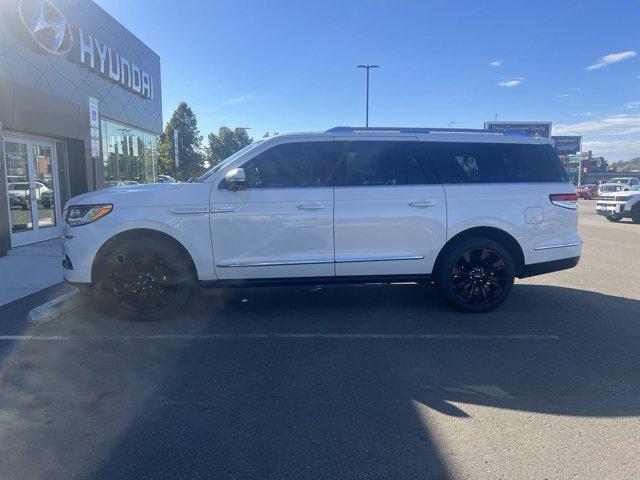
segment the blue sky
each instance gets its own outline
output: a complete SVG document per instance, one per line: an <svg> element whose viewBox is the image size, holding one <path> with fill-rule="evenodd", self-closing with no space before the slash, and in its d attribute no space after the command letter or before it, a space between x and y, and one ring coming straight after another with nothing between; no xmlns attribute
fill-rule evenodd
<svg viewBox="0 0 640 480"><path fill-rule="evenodd" d="M555 133L583 132L586 146L614 161L640 155L640 1L493 1L353 1L343 2L189 0L124 2L120 0L97 0L100 5L161 55L163 106L165 122L179 101L186 100L196 112L203 135L223 125L249 127L253 137L260 137L267 131L323 130L335 125L364 125L364 72L355 68L358 63L376 63L382 68L372 71L370 125L444 126L453 121L457 127L481 127L485 120L543 120L553 121Z"/></svg>

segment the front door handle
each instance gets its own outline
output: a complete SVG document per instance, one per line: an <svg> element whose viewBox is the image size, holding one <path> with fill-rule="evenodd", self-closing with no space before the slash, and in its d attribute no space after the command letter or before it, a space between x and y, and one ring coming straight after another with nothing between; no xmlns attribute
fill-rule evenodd
<svg viewBox="0 0 640 480"><path fill-rule="evenodd" d="M217 213L234 212L238 211L242 207L238 206L221 206L219 207L212 207L211 210L212 213Z"/></svg>
<svg viewBox="0 0 640 480"><path fill-rule="evenodd" d="M302 204L297 207L300 210L304 210L308 211L319 210L325 208L325 204Z"/></svg>
<svg viewBox="0 0 640 480"><path fill-rule="evenodd" d="M432 202L428 201L417 201L413 202L410 202L409 205L410 207L419 208L426 208L435 206L436 205Z"/></svg>

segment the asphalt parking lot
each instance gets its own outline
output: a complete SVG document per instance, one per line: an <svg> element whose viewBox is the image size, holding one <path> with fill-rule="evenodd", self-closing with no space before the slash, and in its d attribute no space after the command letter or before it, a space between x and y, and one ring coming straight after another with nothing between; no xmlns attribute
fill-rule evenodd
<svg viewBox="0 0 640 480"><path fill-rule="evenodd" d="M60 285L0 308L0 475L1 479L318 478L638 478L640 461L640 226L625 220L615 225L594 214L595 201L580 201L580 228L585 244L581 264L573 270L518 281L509 300L497 311L481 315L465 315L450 310L434 289L410 284L221 290L197 297L180 317L152 323L132 323L95 312L86 304L46 324L25 321L28 310L67 290Z"/></svg>

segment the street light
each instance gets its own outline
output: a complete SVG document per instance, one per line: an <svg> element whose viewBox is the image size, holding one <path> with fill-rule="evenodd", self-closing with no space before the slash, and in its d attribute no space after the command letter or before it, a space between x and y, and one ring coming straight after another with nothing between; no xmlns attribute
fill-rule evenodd
<svg viewBox="0 0 640 480"><path fill-rule="evenodd" d="M357 68L362 68L366 69L366 122L365 127L369 127L369 72L371 68L379 68L379 65L374 65L362 64L357 66Z"/></svg>

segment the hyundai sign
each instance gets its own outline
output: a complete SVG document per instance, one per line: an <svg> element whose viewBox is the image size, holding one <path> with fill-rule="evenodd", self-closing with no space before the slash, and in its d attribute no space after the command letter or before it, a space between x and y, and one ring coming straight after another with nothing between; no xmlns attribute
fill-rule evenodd
<svg viewBox="0 0 640 480"><path fill-rule="evenodd" d="M575 154L581 151L581 136L553 136L551 137L554 141L554 147L556 151L559 155L568 155Z"/></svg>
<svg viewBox="0 0 640 480"><path fill-rule="evenodd" d="M484 122L484 129L496 132L522 132L530 135L534 137L542 137L549 138L551 135L551 122Z"/></svg>

